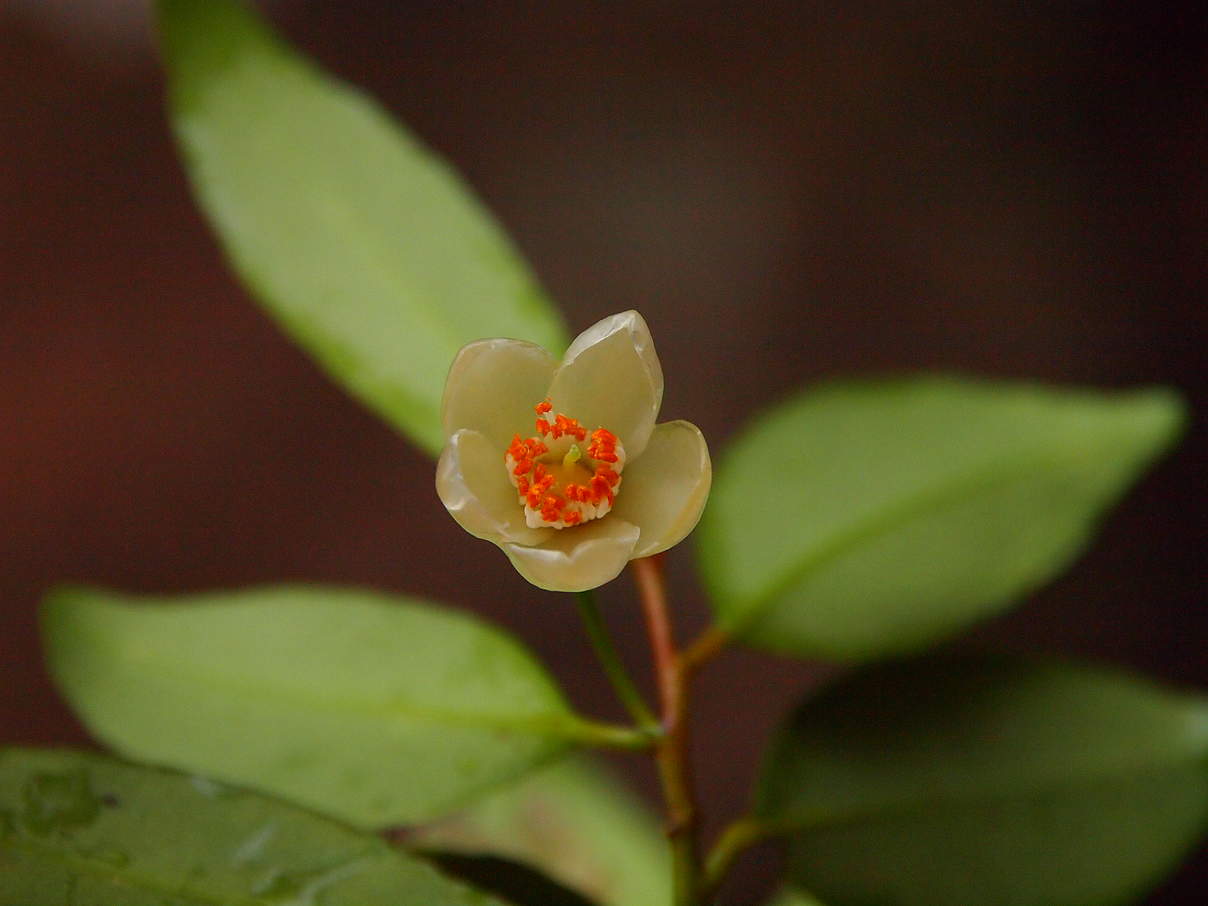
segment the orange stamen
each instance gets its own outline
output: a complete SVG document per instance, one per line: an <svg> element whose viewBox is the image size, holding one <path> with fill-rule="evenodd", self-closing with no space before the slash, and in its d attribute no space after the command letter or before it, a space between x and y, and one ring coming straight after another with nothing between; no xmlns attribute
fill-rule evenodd
<svg viewBox="0 0 1208 906"><path fill-rule="evenodd" d="M610 505L614 502L615 496L611 490L610 484L603 475L597 474L591 480L590 484L593 500L596 504L602 499L607 498Z"/></svg>
<svg viewBox="0 0 1208 906"><path fill-rule="evenodd" d="M556 496L551 495L544 499L542 507L540 511L542 519L547 522L554 522L562 520L562 501Z"/></svg>
<svg viewBox="0 0 1208 906"><path fill-rule="evenodd" d="M553 413L552 402L548 398L534 406L536 435L525 439L515 434L506 450L505 461L511 463L512 480L521 501L529 511L529 520L538 515L543 523L555 523L557 527L573 526L600 515L606 500L609 507L614 503L621 476L619 470L624 464L617 436L603 427L590 432L576 419L561 413ZM572 447L556 471L540 460L552 449L547 442L559 440L564 437L571 438L583 446ZM587 482L569 482L562 488L557 487L558 476L569 476L571 465L576 462L593 471ZM565 442L555 447L561 452Z"/></svg>
<svg viewBox="0 0 1208 906"><path fill-rule="evenodd" d="M594 459L612 463L617 462L616 448L617 440L616 436L606 429L600 428L592 432L592 440L587 449L588 456Z"/></svg>
<svg viewBox="0 0 1208 906"><path fill-rule="evenodd" d="M574 437L579 441L585 440L587 433L585 429L579 425L577 419L570 418L560 413L555 416L554 431L555 438L568 434Z"/></svg>

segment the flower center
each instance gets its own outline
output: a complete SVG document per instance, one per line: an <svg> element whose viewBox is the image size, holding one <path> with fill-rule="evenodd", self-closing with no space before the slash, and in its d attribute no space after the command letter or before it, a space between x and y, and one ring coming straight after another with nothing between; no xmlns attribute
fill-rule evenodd
<svg viewBox="0 0 1208 906"><path fill-rule="evenodd" d="M602 517L610 511L620 487L625 458L624 448L615 434L602 427L589 433L577 420L560 413L548 418L553 405L546 399L534 407L537 414L535 435L523 439L517 433L506 451L505 461L509 479L518 491L518 502L524 506L527 525L532 528L549 527L561 529Z"/></svg>

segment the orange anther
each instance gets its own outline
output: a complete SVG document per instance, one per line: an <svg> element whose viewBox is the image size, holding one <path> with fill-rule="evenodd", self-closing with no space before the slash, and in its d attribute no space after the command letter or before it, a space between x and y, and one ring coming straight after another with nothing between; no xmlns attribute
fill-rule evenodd
<svg viewBox="0 0 1208 906"><path fill-rule="evenodd" d="M526 439L514 434L507 449L504 461L511 463L511 478L530 521L538 516L544 522L560 527L572 526L602 515L603 502L614 503L621 477L618 470L623 454L618 452L619 442L615 434L601 427L589 432L578 420L563 413L554 413L550 398L534 405L536 435ZM576 462L595 471L585 482L561 484L562 476L570 477L570 464ZM552 449L563 457L559 468L545 462ZM570 438L582 445L571 448Z"/></svg>
<svg viewBox="0 0 1208 906"><path fill-rule="evenodd" d="M544 498L542 507L540 512L543 520L549 522L559 521L562 517L561 506L562 501L558 497L550 495Z"/></svg>
<svg viewBox="0 0 1208 906"><path fill-rule="evenodd" d="M592 458L606 462L614 463L618 461L616 451L617 437L606 429L600 428L592 432L592 440L587 450L587 454Z"/></svg>
<svg viewBox="0 0 1208 906"><path fill-rule="evenodd" d="M595 476L604 479L609 487L614 487L620 479L620 475L614 471L606 464L602 464L596 468Z"/></svg>
<svg viewBox="0 0 1208 906"><path fill-rule="evenodd" d="M609 481L602 475L598 474L591 479L591 487L593 502L597 503L601 500L606 498L611 506L616 496L612 493Z"/></svg>
<svg viewBox="0 0 1208 906"><path fill-rule="evenodd" d="M559 437L563 434L568 434L576 438L576 440L583 441L587 435L586 429L579 425L577 419L567 417L563 414L559 413L555 417L554 429L555 433L555 437Z"/></svg>
<svg viewBox="0 0 1208 906"><path fill-rule="evenodd" d="M521 440L520 436L516 434L513 439L506 452L505 457L509 456L518 461L524 458L528 448L525 442Z"/></svg>

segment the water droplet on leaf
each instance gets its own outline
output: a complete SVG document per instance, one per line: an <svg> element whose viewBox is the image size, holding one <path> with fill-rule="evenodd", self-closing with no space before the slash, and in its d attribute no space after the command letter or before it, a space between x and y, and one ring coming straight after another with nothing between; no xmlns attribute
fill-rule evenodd
<svg viewBox="0 0 1208 906"><path fill-rule="evenodd" d="M247 865L261 860L268 845L276 833L278 826L274 823L268 823L259 828L251 834L236 848L231 857L231 863L236 866Z"/></svg>
<svg viewBox="0 0 1208 906"><path fill-rule="evenodd" d="M354 861L322 869L291 872L274 872L252 887L251 893L280 906L322 906L323 892L332 885L359 872L362 867Z"/></svg>
<svg viewBox="0 0 1208 906"><path fill-rule="evenodd" d="M234 796L240 793L237 789L209 778L198 776L192 776L189 781L193 788L207 798L212 799L220 799Z"/></svg>

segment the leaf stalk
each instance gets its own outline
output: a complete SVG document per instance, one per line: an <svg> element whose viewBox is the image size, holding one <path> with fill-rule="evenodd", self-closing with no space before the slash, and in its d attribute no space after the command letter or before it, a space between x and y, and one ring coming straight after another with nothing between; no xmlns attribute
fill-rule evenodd
<svg viewBox="0 0 1208 906"><path fill-rule="evenodd" d="M661 725L649 707L625 666L603 620L593 592L589 590L576 593L577 604L591 646L603 668L618 698L640 728L650 734L661 733Z"/></svg>

